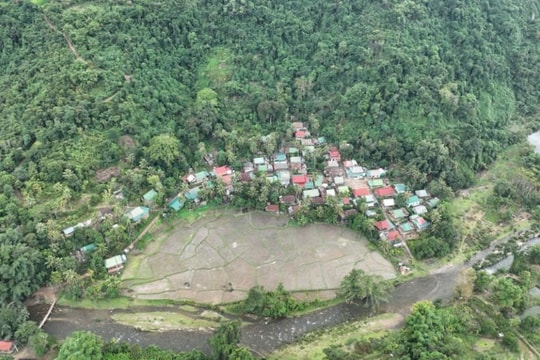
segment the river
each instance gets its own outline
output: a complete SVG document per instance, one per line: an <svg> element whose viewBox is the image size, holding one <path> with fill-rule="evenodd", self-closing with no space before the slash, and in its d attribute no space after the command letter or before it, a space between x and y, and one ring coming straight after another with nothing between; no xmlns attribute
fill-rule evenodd
<svg viewBox="0 0 540 360"><path fill-rule="evenodd" d="M56 338L64 338L70 335L73 331L88 330L100 335L105 340L122 340L143 346L156 345L162 348L178 351L188 351L196 348L208 354L209 350L207 342L211 334L208 330L145 332L117 323L110 317L117 312L129 311L134 312L151 310L151 308L122 310L94 310L69 308L58 306L53 312L43 329ZM267 354L282 346L292 342L309 332L319 329L334 326L344 322L357 320L372 315L363 306L348 304L341 304L296 317L267 322L262 320L243 327L241 343L261 355ZM404 315L408 314L412 305L421 300L438 300L447 301L453 299L456 280L461 270L469 268L495 250L495 246L509 240L512 235L493 241L489 248L478 252L466 263L446 265L432 271L430 275L409 280L396 287L392 292L389 302L381 307L376 313L398 313ZM170 307L153 309L155 310L172 311Z"/></svg>

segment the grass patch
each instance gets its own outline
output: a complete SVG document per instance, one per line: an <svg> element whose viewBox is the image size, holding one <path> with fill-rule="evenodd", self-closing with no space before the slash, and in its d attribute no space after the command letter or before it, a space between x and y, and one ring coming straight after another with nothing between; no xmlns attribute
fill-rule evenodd
<svg viewBox="0 0 540 360"><path fill-rule="evenodd" d="M494 347L495 341L496 340L485 338L479 338L474 344L473 348L478 352L485 352L489 350Z"/></svg>
<svg viewBox="0 0 540 360"><path fill-rule="evenodd" d="M200 68L198 72L197 89L209 88L218 89L224 85L230 78L232 74L232 56L230 51L225 48L216 48L213 53L209 56L206 64Z"/></svg>
<svg viewBox="0 0 540 360"><path fill-rule="evenodd" d="M168 299L150 300L135 299L122 296L112 299L100 300L96 301L88 299L76 300L70 300L63 297L59 297L57 305L75 308L94 309L125 309L144 306L172 306L178 303Z"/></svg>
<svg viewBox="0 0 540 360"><path fill-rule="evenodd" d="M311 359L309 360L325 359L323 350L331 345L341 345L346 346L351 345L360 340L380 338L386 335L389 330L393 328L403 320L402 316L398 314L385 314L357 322L341 324L333 328L316 331L307 335L296 343L285 347L271 354L268 358L270 360L282 360ZM372 354L376 358L377 354ZM371 357L363 357L367 359Z"/></svg>
<svg viewBox="0 0 540 360"><path fill-rule="evenodd" d="M159 312L129 313L123 313L115 314L111 317L116 321L122 324L135 327L144 331L160 331L169 330L211 328L219 327L219 321L210 320L209 318L199 318L187 316L179 313L157 311Z"/></svg>

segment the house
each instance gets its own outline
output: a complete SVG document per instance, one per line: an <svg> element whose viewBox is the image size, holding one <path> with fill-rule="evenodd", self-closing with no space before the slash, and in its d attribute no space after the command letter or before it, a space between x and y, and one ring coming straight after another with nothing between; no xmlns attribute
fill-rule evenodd
<svg viewBox="0 0 540 360"><path fill-rule="evenodd" d="M88 244L80 248L80 252L84 254L88 254L96 250L96 245L92 243L93 244Z"/></svg>
<svg viewBox="0 0 540 360"><path fill-rule="evenodd" d="M413 226L410 222L406 222L399 225L400 230L404 233L406 233L410 232L414 230Z"/></svg>
<svg viewBox="0 0 540 360"><path fill-rule="evenodd" d="M174 197L168 202L168 207L174 210L174 211L178 211L182 209L184 205L184 202L180 200L180 196L182 195L178 195Z"/></svg>
<svg viewBox="0 0 540 360"><path fill-rule="evenodd" d="M395 183L394 188L397 194L405 193L407 190L407 188L405 184L396 184Z"/></svg>
<svg viewBox="0 0 540 360"><path fill-rule="evenodd" d="M63 229L63 231L62 231L65 237L69 237L72 236L75 231L76 228L74 226L70 226L70 227Z"/></svg>
<svg viewBox="0 0 540 360"><path fill-rule="evenodd" d="M314 205L325 205L325 201L323 197L319 196L317 197L312 197L311 200L311 204Z"/></svg>
<svg viewBox="0 0 540 360"><path fill-rule="evenodd" d="M437 207L440 203L440 199L435 197L436 198L433 198L428 201L428 205L432 208L433 208Z"/></svg>
<svg viewBox="0 0 540 360"><path fill-rule="evenodd" d="M341 155L339 151L336 147L331 147L328 152L328 157L330 160L341 161Z"/></svg>
<svg viewBox="0 0 540 360"><path fill-rule="evenodd" d="M394 229L394 225L388 220L384 219L386 220L379 221L374 224L376 228L380 231L390 230Z"/></svg>
<svg viewBox="0 0 540 360"><path fill-rule="evenodd" d="M216 177L222 177L227 175L231 175L233 172L233 171L229 166L225 165L226 166L215 167L213 168L213 172Z"/></svg>
<svg viewBox="0 0 540 360"><path fill-rule="evenodd" d="M411 221L418 231L421 231L427 229L430 225L430 223L426 221L423 217L415 215L410 217Z"/></svg>
<svg viewBox="0 0 540 360"><path fill-rule="evenodd" d="M335 168L339 167L339 161L336 159L329 159L328 161L327 159L326 166L328 168Z"/></svg>
<svg viewBox="0 0 540 360"><path fill-rule="evenodd" d="M255 167L262 165L268 164L265 158L263 157L256 157L255 159L254 157L253 163Z"/></svg>
<svg viewBox="0 0 540 360"><path fill-rule="evenodd" d="M366 174L365 170L363 167L356 165L357 166L347 167L346 168L346 173L349 178L357 179L359 178L363 178Z"/></svg>
<svg viewBox="0 0 540 360"><path fill-rule="evenodd" d="M315 198L320 196L320 193L318 189L313 189L309 190L304 190L303 193L303 197L304 199L309 198Z"/></svg>
<svg viewBox="0 0 540 360"><path fill-rule="evenodd" d="M380 197L390 197L395 195L395 191L393 187L389 186L385 186L387 187L377 188L374 191L375 196Z"/></svg>
<svg viewBox="0 0 540 360"><path fill-rule="evenodd" d="M249 162L245 162L243 165L243 169L244 173L246 173L253 172L255 168L254 167L253 163Z"/></svg>
<svg viewBox="0 0 540 360"><path fill-rule="evenodd" d="M385 239L389 241L394 241L400 239L401 235L400 235L399 231L394 229L395 230L392 230L382 234Z"/></svg>
<svg viewBox="0 0 540 360"><path fill-rule="evenodd" d="M358 165L357 161L353 159L354 160L347 160L343 161L343 166L346 168L355 167L353 166L358 166Z"/></svg>
<svg viewBox="0 0 540 360"><path fill-rule="evenodd" d="M349 194L349 187L345 185L342 185L337 188L338 193L341 194Z"/></svg>
<svg viewBox="0 0 540 360"><path fill-rule="evenodd" d="M307 127L305 127L303 122L293 122L292 125L293 130L297 131L298 130L304 129Z"/></svg>
<svg viewBox="0 0 540 360"><path fill-rule="evenodd" d="M334 184L339 186L344 184L345 182L344 178L341 176L338 176L334 177Z"/></svg>
<svg viewBox="0 0 540 360"><path fill-rule="evenodd" d="M408 215L408 213L403 209L398 209L391 211L391 213L390 213L392 217L393 218L397 220L398 219L406 218Z"/></svg>
<svg viewBox="0 0 540 360"><path fill-rule="evenodd" d="M336 196L336 192L335 189L327 189L326 192L326 196L329 197L334 197Z"/></svg>
<svg viewBox="0 0 540 360"><path fill-rule="evenodd" d="M358 212L356 209L350 209L343 211L340 215L340 217L342 221L347 219L348 218L355 216Z"/></svg>
<svg viewBox="0 0 540 360"><path fill-rule="evenodd" d="M253 172L250 172L246 173L241 173L239 176L239 181L242 182L249 182L253 179L255 175L254 176Z"/></svg>
<svg viewBox="0 0 540 360"><path fill-rule="evenodd" d="M288 150L288 154L291 156L297 156L295 155L299 153L299 152L298 148L294 147L289 147Z"/></svg>
<svg viewBox="0 0 540 360"><path fill-rule="evenodd" d="M313 181L314 181L314 183L315 187L319 188L321 187L325 187L328 185L326 179L323 175L319 174L318 174Z"/></svg>
<svg viewBox="0 0 540 360"><path fill-rule="evenodd" d="M185 197L188 200L195 201L193 202L198 202L199 200L198 194L200 190L200 187L195 187L186 192Z"/></svg>
<svg viewBox="0 0 540 360"><path fill-rule="evenodd" d="M395 205L395 200L393 199L384 199L383 202L383 206L386 208L394 207Z"/></svg>
<svg viewBox="0 0 540 360"><path fill-rule="evenodd" d="M342 200L342 204L343 206L348 205L352 204L351 203L350 198L346 197L343 197Z"/></svg>
<svg viewBox="0 0 540 360"><path fill-rule="evenodd" d="M326 140L325 137L318 137L317 140L317 144L320 145L324 145L326 144Z"/></svg>
<svg viewBox="0 0 540 360"><path fill-rule="evenodd" d="M142 200L146 203L151 203L154 201L158 194L154 189L152 189L146 193L142 196Z"/></svg>
<svg viewBox="0 0 540 360"><path fill-rule="evenodd" d="M373 210L367 210L365 214L368 217L373 217L377 215L377 212Z"/></svg>
<svg viewBox="0 0 540 360"><path fill-rule="evenodd" d="M384 185L384 183L382 179L371 179L373 180L368 180L368 186L371 188L383 187Z"/></svg>
<svg viewBox="0 0 540 360"><path fill-rule="evenodd" d="M289 169L289 166L287 162L274 162L273 167L274 171L287 170Z"/></svg>
<svg viewBox="0 0 540 360"><path fill-rule="evenodd" d="M309 131L304 129L302 130L297 130L295 133L295 137L297 140L310 137L311 135Z"/></svg>
<svg viewBox="0 0 540 360"><path fill-rule="evenodd" d="M376 179L383 177L386 175L386 170L379 168L380 169L368 170L367 172L367 176L371 178Z"/></svg>
<svg viewBox="0 0 540 360"><path fill-rule="evenodd" d="M420 205L420 200L418 196L414 195L412 196L410 196L406 201L407 208L408 207L412 207Z"/></svg>
<svg viewBox="0 0 540 360"><path fill-rule="evenodd" d="M368 207L370 207L375 206L376 202L376 199L374 195L370 194L369 195L363 196L363 198Z"/></svg>
<svg viewBox="0 0 540 360"><path fill-rule="evenodd" d="M413 212L418 215L421 215L427 213L428 211L426 207L422 205L418 205L418 206L413 207Z"/></svg>
<svg viewBox="0 0 540 360"><path fill-rule="evenodd" d="M299 139L301 145L305 147L304 148L303 154L307 153L305 152L307 151L312 152L314 151L314 147L313 145L315 141L314 139L308 138L301 138L303 139ZM311 150L308 150L309 149Z"/></svg>
<svg viewBox="0 0 540 360"><path fill-rule="evenodd" d="M278 152L280 153L275 154L274 158L274 162L286 162L287 160L286 154L282 152Z"/></svg>
<svg viewBox="0 0 540 360"><path fill-rule="evenodd" d="M125 215L125 216L129 218L132 222L137 223L144 219L148 218L150 209L147 207L139 206L137 207L132 209L128 211Z"/></svg>
<svg viewBox="0 0 540 360"><path fill-rule="evenodd" d="M286 195L280 197L280 203L281 203L287 206L291 206L296 204L296 197L293 195Z"/></svg>
<svg viewBox="0 0 540 360"><path fill-rule="evenodd" d="M290 171L286 170L279 170L281 171L277 171L276 174L279 180L283 186L288 186L290 183L291 179L291 175Z"/></svg>
<svg viewBox="0 0 540 360"><path fill-rule="evenodd" d="M279 205L275 204L269 204L265 207L265 211L268 212L279 214Z"/></svg>
<svg viewBox="0 0 540 360"><path fill-rule="evenodd" d="M355 197L363 197L369 195L371 195L371 192L369 188L357 188L352 190L352 195Z"/></svg>
<svg viewBox="0 0 540 360"><path fill-rule="evenodd" d="M298 170L302 168L303 161L302 157L298 156L291 156L290 159L290 166L292 170Z"/></svg>
<svg viewBox="0 0 540 360"><path fill-rule="evenodd" d="M200 171L194 174L195 179L195 183L199 184L203 182L208 179L209 175L210 175L208 171L204 170L205 171Z"/></svg>
<svg viewBox="0 0 540 360"><path fill-rule="evenodd" d="M308 177L305 175L292 175L292 183L301 187L304 187L308 180Z"/></svg>
<svg viewBox="0 0 540 360"><path fill-rule="evenodd" d="M429 195L426 190L416 190L415 193L419 198L424 198L429 197Z"/></svg>
<svg viewBox="0 0 540 360"><path fill-rule="evenodd" d="M0 354L10 354L14 352L18 351L18 349L14 341L0 341Z"/></svg>
<svg viewBox="0 0 540 360"><path fill-rule="evenodd" d="M264 173L272 172L271 171L271 166L270 168L268 164L260 164L262 165L257 165L257 172Z"/></svg>
<svg viewBox="0 0 540 360"><path fill-rule="evenodd" d="M122 254L121 255L117 255L113 257L109 258L105 260L105 266L109 274L113 274L123 269L124 265L124 264L127 260L126 255Z"/></svg>

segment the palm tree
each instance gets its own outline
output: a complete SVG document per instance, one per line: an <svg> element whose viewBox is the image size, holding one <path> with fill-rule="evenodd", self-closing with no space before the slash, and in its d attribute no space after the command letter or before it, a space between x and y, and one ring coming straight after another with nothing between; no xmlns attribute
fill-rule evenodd
<svg viewBox="0 0 540 360"><path fill-rule="evenodd" d="M362 270L357 269L353 269L349 274L345 276L340 285L339 295L345 298L346 301L350 303L362 301L367 308L374 309L382 303L387 301L390 288L389 284L383 281L380 276L371 276L367 274Z"/></svg>

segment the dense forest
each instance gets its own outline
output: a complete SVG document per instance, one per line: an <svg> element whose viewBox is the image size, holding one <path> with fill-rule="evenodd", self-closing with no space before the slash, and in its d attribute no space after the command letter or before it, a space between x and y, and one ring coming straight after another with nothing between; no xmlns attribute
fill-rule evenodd
<svg viewBox="0 0 540 360"><path fill-rule="evenodd" d="M82 270L70 253L91 241L99 248L90 264L102 264L103 256L117 250L109 239L133 235L127 223L125 233L112 232L107 222L98 229L87 229L66 240L60 230L111 204L112 193L122 186L127 199L138 198L153 185L169 196L179 189L186 170L203 166L203 156L215 151L218 163L236 166L262 148L261 137L270 135L275 141L268 146L278 147L292 120L307 122L311 130L348 149L361 164L390 167L409 184L422 187L435 179L456 190L471 185L474 173L488 166L505 147L523 139L524 134L537 126L540 94L540 48L539 3L535 1L440 0L326 1L288 0L158 0L71 1L22 0L0 2L0 195L0 303L8 312L43 283L66 281ZM100 176L108 167L114 176ZM95 292L108 293L107 284ZM95 266L96 276L105 272Z"/></svg>

